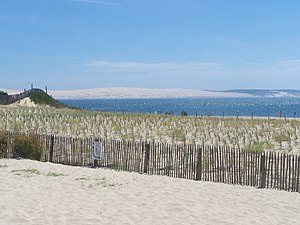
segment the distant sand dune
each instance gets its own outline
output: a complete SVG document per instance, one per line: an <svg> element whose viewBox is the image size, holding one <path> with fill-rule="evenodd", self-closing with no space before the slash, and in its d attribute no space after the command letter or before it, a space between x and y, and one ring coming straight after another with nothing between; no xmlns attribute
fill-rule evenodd
<svg viewBox="0 0 300 225"><path fill-rule="evenodd" d="M174 89L140 88L111 87L109 88L99 88L80 90L53 90L49 89L48 93L57 99L85 99L108 98L167 98L200 97L300 97L300 90L283 90L243 89L237 89L226 91L209 91L194 89L184 89L180 88ZM0 89L10 94L17 94L23 91L19 90L12 90L1 88Z"/></svg>
<svg viewBox="0 0 300 225"><path fill-rule="evenodd" d="M74 225L103 224L236 224L276 224L299 224L300 218L300 194L271 190L206 182L202 182L159 176L140 175L136 173L120 172L102 169L94 169L75 167L25 160L1 159L0 164L0 175L1 179L0 186L0 225L25 225L70 224Z"/></svg>
<svg viewBox="0 0 300 225"><path fill-rule="evenodd" d="M186 97L248 97L252 95L246 94L235 93L227 92L220 92L206 91L187 89L157 89L135 88L100 88L96 89L79 90L59 91L48 91L54 98L61 99L81 99L81 98L85 99L106 98L168 98L173 97L171 98Z"/></svg>

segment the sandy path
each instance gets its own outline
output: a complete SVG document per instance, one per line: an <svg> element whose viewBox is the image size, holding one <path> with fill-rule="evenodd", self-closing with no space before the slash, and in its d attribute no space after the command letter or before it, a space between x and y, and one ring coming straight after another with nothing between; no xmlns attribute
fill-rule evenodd
<svg viewBox="0 0 300 225"><path fill-rule="evenodd" d="M254 188L205 182L201 182L158 176L141 175L136 173L118 172L110 170L73 167L27 160L21 160L1 159L0 164L0 225L19 224L25 225L70 224L74 225L89 224L229 224L299 224L300 218L300 194L273 190L259 190Z"/></svg>

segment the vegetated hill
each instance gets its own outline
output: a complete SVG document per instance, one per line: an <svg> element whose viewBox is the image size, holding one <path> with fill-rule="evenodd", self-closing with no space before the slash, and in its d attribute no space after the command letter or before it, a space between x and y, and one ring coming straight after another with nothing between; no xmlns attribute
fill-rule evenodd
<svg viewBox="0 0 300 225"><path fill-rule="evenodd" d="M24 99L28 98L33 102L36 104L41 105L47 105L52 107L61 108L67 108L78 109L74 107L69 107L66 105L56 100L51 96L50 97L47 93L40 89L35 88L30 90L25 90L25 91L18 94L13 94L9 95L5 92L0 90L0 104L3 105L9 105L15 103Z"/></svg>
<svg viewBox="0 0 300 225"><path fill-rule="evenodd" d="M47 105L58 108L67 108L68 106L60 102L47 94L48 93L42 92L34 92L29 95L29 98L35 103L41 105Z"/></svg>
<svg viewBox="0 0 300 225"><path fill-rule="evenodd" d="M248 94L252 95L255 97L300 97L300 90L286 89L276 89L272 90L256 89L236 89L232 90L228 90L224 92L230 92Z"/></svg>

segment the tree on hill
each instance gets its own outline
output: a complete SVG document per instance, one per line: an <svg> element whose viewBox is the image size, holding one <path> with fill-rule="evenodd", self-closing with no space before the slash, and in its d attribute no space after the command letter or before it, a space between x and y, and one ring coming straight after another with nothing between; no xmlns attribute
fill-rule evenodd
<svg viewBox="0 0 300 225"><path fill-rule="evenodd" d="M8 93L1 90L0 91L0 96L6 95L4 96L8 95Z"/></svg>

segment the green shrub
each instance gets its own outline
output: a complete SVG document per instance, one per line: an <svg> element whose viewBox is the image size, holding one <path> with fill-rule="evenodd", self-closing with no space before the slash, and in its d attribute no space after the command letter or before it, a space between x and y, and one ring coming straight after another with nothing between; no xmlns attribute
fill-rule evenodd
<svg viewBox="0 0 300 225"><path fill-rule="evenodd" d="M7 96L9 94L7 92L3 91L0 90L0 96Z"/></svg>
<svg viewBox="0 0 300 225"><path fill-rule="evenodd" d="M289 135L288 134L280 133L282 134L278 134L274 137L275 141L278 141L276 142L280 143L284 141L290 141L291 139Z"/></svg>
<svg viewBox="0 0 300 225"><path fill-rule="evenodd" d="M66 105L56 100L50 96L46 93L42 92L37 92L30 94L30 98L34 103L43 105L47 105L58 108L62 108L67 107Z"/></svg>
<svg viewBox="0 0 300 225"><path fill-rule="evenodd" d="M265 149L266 142L260 142L254 141L254 142L250 144L245 146L244 149L245 152L256 152L260 153L264 151Z"/></svg>
<svg viewBox="0 0 300 225"><path fill-rule="evenodd" d="M40 160L43 150L43 149L37 138L34 136L33 135L27 136L23 134L21 134L16 136L13 149L13 157L19 157L36 160Z"/></svg>
<svg viewBox="0 0 300 225"><path fill-rule="evenodd" d="M268 149L274 149L274 144L270 143L272 142L266 141L265 144L265 148Z"/></svg>

